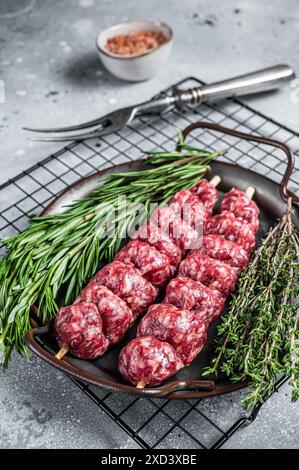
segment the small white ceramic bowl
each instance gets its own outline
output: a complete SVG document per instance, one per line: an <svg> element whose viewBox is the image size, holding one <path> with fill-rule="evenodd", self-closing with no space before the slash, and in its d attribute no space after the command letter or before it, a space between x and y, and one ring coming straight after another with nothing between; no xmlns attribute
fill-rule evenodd
<svg viewBox="0 0 299 470"><path fill-rule="evenodd" d="M99 54L103 64L107 70L118 78L129 81L141 81L146 80L154 76L166 63L169 57L172 48L173 40L173 33L170 27L163 23L158 21L144 20L136 20L119 24L108 28L99 33L96 39L96 43ZM122 56L111 53L105 47L108 39L119 34L126 34L141 30L161 31L166 38L166 42L157 49L152 50L137 56Z"/></svg>

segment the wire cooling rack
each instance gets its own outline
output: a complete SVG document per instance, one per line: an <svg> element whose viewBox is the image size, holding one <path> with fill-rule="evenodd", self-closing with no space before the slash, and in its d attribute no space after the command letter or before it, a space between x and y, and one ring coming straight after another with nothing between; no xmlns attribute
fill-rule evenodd
<svg viewBox="0 0 299 470"><path fill-rule="evenodd" d="M202 105L196 109L184 114L175 109L160 116L140 119L121 132L102 138L71 144L4 184L0 186L0 238L5 238L25 229L29 218L40 213L54 197L74 182L100 169L139 158L144 150L170 149L175 147L177 140L176 128L184 129L189 124L198 120L220 124L240 131L258 134L281 140L289 145L298 159L299 152L299 134L276 122L237 100L227 100L219 105ZM115 421L140 447L148 449L181 449L219 448L241 427L253 421L261 407L257 407L248 414L244 414L240 400L245 391L240 391L227 395L198 400L166 400L134 397L89 386L72 379L80 389ZM206 130L199 130L188 137L188 141L202 147L218 150L229 147L229 153L221 159L238 164L267 176L273 180L279 182L284 172L285 166L284 156L280 150L272 149L256 144ZM202 85L201 81L191 77L176 84L185 87ZM299 171L295 169L290 184L290 189L296 193L299 181ZM276 390L288 379L282 377L276 384Z"/></svg>

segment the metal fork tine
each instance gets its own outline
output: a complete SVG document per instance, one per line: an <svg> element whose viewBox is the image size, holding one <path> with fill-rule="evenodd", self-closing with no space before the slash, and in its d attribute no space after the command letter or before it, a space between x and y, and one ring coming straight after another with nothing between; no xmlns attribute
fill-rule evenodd
<svg viewBox="0 0 299 470"><path fill-rule="evenodd" d="M107 126L107 127L93 131L93 132L77 134L71 134L56 136L44 136L44 135L37 137L30 137L30 140L34 141L53 142L79 141L86 139L100 137L111 133L111 126Z"/></svg>
<svg viewBox="0 0 299 470"><path fill-rule="evenodd" d="M35 137L30 137L31 140L38 141L56 142L73 141L78 141L90 138L99 137L118 131L122 129L131 121L134 116L136 112L137 107L128 107L115 111L114 111L96 121L92 121L93 125L96 122L100 123L101 127L97 129L93 130L89 132L74 134L69 134L54 136L49 136L43 135ZM71 128L75 130L84 129L90 127L90 123L86 123L76 127L76 126ZM62 129L58 129L57 133L62 132ZM54 132L56 131L50 130L45 131L48 132ZM70 129L69 127L64 129Z"/></svg>
<svg viewBox="0 0 299 470"><path fill-rule="evenodd" d="M44 135L34 137L30 137L31 140L36 141L59 142L72 141L78 141L90 138L99 137L115 132L119 131L127 125L142 111L146 113L163 109L169 105L169 98L162 98L164 99L154 101L150 100L133 106L129 106L113 111L98 119L90 121L89 122L67 127L42 129L43 128L32 128L24 127L25 130L45 134L55 133L59 134L65 131L65 135L50 136ZM93 128L97 125L97 129L92 129L88 132L75 134L67 134L69 132L82 130L83 129Z"/></svg>
<svg viewBox="0 0 299 470"><path fill-rule="evenodd" d="M108 123L108 115L85 123L66 127L54 128L37 128L23 127L23 129L29 131L33 132L52 133L56 133L74 131L84 129L101 125L105 125L105 123Z"/></svg>

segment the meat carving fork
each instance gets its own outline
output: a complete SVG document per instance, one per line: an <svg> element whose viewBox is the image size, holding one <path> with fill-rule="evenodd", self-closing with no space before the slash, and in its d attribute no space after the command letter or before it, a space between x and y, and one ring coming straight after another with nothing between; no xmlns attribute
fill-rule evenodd
<svg viewBox="0 0 299 470"><path fill-rule="evenodd" d="M38 132L46 134L61 134L59 135L43 135L36 137L32 137L32 140L43 141L55 141L57 142L79 140L104 136L119 131L132 122L136 117L151 114L158 114L166 111L174 107L180 108L180 109L227 98L273 90L278 88L287 83L295 77L293 70L287 65L278 65L276 66L211 84L193 88L186 90L181 90L173 87L170 94L163 93L145 102L113 111L102 117L82 124L66 127L59 128L37 129L26 127L23 129L33 132ZM84 130L84 132L73 133L73 132Z"/></svg>

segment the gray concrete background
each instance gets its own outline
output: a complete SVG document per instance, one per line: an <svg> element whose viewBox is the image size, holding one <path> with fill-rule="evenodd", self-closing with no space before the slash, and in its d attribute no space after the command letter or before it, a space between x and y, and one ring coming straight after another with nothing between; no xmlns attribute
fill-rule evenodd
<svg viewBox="0 0 299 470"><path fill-rule="evenodd" d="M149 97L166 86L188 75L195 75L207 81L212 81L283 62L290 63L299 74L298 54L299 48L299 8L297 0L252 1L170 0L164 1L70 0L58 1L0 0L0 79L5 81L5 102L0 105L0 183L41 160L60 146L31 143L21 130L21 125L56 125L90 119L108 110ZM97 409L69 380L33 356L28 364L23 358L14 357L9 370L0 377L0 448L19 447L126 448L136 446L105 414ZM151 81L135 84L121 82L106 74L98 60L94 45L95 34L103 27L121 21L135 18L154 18L166 21L173 27L175 40L173 53L169 64ZM263 408L256 422L233 437L225 447L256 448L299 448L299 404L290 404L289 387L285 385ZM247 98L253 106L298 131L299 127L298 113L299 105L291 101L292 88L265 97Z"/></svg>

